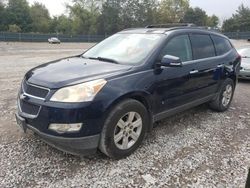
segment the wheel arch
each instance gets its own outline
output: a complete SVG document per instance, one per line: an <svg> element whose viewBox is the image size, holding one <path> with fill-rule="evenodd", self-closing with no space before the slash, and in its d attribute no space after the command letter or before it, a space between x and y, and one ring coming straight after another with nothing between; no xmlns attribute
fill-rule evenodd
<svg viewBox="0 0 250 188"><path fill-rule="evenodd" d="M142 91L135 91L137 92L133 92L127 93L117 98L111 103L109 105L106 111L106 115L104 116L107 116L113 108L121 102L127 99L133 99L143 104L147 110L149 117L150 121L150 126L148 130L151 131L153 127L153 110L152 112L153 106L153 101L150 96L150 94Z"/></svg>
<svg viewBox="0 0 250 188"><path fill-rule="evenodd" d="M236 74L231 74L228 78L232 79L234 82L234 86L236 86L237 82L237 78Z"/></svg>

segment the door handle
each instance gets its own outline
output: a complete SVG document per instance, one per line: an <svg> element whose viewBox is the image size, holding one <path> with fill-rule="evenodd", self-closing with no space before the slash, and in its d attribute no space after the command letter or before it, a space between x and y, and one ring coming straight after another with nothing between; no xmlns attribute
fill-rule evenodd
<svg viewBox="0 0 250 188"><path fill-rule="evenodd" d="M199 72L198 70L194 70L190 71L190 74L195 74Z"/></svg>
<svg viewBox="0 0 250 188"><path fill-rule="evenodd" d="M221 68L224 67L224 64L221 64L217 65L217 68Z"/></svg>

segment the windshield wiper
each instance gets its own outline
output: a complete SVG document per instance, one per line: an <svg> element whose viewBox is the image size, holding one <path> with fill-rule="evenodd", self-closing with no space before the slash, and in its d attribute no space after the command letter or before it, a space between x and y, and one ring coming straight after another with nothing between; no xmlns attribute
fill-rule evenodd
<svg viewBox="0 0 250 188"><path fill-rule="evenodd" d="M112 63L119 64L116 60L108 58L100 57L88 57L88 59L92 59L101 61L108 62Z"/></svg>
<svg viewBox="0 0 250 188"><path fill-rule="evenodd" d="M79 57L86 59L90 59L88 57L82 55Z"/></svg>
<svg viewBox="0 0 250 188"><path fill-rule="evenodd" d="M117 64L119 64L116 60L108 58L100 57L98 57L98 60L103 61L109 62Z"/></svg>

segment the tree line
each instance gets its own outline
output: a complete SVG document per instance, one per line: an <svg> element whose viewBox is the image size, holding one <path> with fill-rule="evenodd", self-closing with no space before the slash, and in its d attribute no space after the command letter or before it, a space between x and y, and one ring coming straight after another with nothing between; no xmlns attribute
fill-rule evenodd
<svg viewBox="0 0 250 188"><path fill-rule="evenodd" d="M224 21L223 26L223 30L226 32L243 32L250 31L250 8L248 7L246 7L242 4L238 9L235 14L232 15L232 17Z"/></svg>
<svg viewBox="0 0 250 188"><path fill-rule="evenodd" d="M19 32L45 33L76 34L81 34L92 35L96 34L105 35L109 35L126 28L137 27L144 27L151 24L174 23L193 23L200 26L217 27L219 22L217 15L208 16L205 11L198 7L194 8L190 7L189 0L72 0L72 3L66 5L68 14L64 14L57 16L51 17L47 8L43 4L36 2L31 6L26 0L1 0L0 3L0 31ZM234 16L224 22L225 30L235 29L237 26L236 21L240 20L244 17L249 14L249 9L242 5ZM235 27L231 28L233 22Z"/></svg>

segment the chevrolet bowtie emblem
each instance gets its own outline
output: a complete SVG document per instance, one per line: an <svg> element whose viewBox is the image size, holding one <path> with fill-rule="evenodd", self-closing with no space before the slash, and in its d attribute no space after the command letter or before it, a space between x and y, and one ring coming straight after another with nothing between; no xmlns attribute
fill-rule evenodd
<svg viewBox="0 0 250 188"><path fill-rule="evenodd" d="M20 98L22 100L26 98L26 95L22 94L21 93Z"/></svg>

